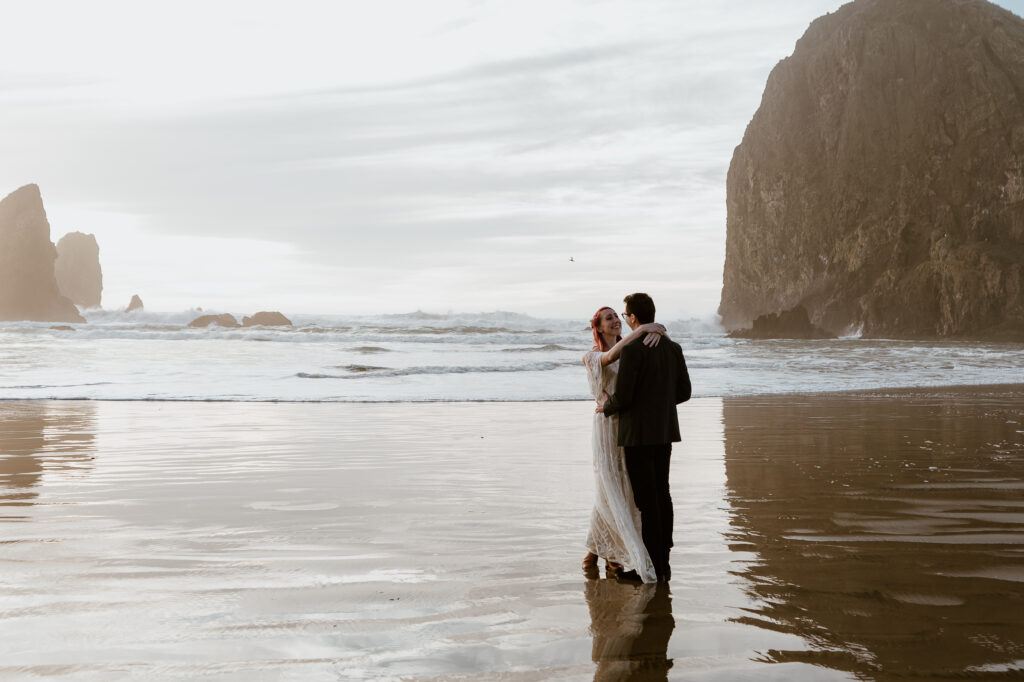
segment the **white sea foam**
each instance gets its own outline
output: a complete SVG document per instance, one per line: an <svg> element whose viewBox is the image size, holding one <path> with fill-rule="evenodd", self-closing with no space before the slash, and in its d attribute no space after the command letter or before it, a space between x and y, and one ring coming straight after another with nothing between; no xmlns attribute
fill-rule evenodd
<svg viewBox="0 0 1024 682"><path fill-rule="evenodd" d="M135 312L86 310L87 323L60 330L53 323L0 323L0 399L218 400L259 401L502 401L588 399L587 381L579 358L593 343L586 319L540 319L511 312L356 316L334 315L293 315L294 327L187 328L194 317L223 311ZM683 346L697 396L735 395L892 387L1024 382L1024 348L1014 344L866 340L854 337L819 341L767 341L728 339L713 320L667 321L670 336Z"/></svg>

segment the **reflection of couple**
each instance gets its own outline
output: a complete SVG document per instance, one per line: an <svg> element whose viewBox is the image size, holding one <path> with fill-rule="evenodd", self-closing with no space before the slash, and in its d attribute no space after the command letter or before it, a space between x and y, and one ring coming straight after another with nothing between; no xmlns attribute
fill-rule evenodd
<svg viewBox="0 0 1024 682"><path fill-rule="evenodd" d="M591 616L591 632L593 639L592 658L596 665L594 681L617 680L665 680L673 662L668 657L668 645L675 625L669 588L665 583L646 584L642 585L614 580L591 579L586 581L584 592Z"/></svg>
<svg viewBox="0 0 1024 682"><path fill-rule="evenodd" d="M585 568L595 567L599 556L623 578L638 579L646 583L670 579L669 554L672 543L673 512L668 479L671 444L680 440L676 405L690 398L691 386L681 347L666 337L664 326L654 323L655 305L647 294L637 293L626 296L623 316L633 333L622 339L620 318L612 308L600 308L591 321L595 345L584 357L591 389L597 403L592 436L596 493L587 542L588 554L583 563Z"/></svg>

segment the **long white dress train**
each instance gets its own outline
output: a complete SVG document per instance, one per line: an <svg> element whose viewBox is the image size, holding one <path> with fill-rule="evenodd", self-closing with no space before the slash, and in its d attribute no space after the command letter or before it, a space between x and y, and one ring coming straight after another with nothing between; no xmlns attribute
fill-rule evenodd
<svg viewBox="0 0 1024 682"><path fill-rule="evenodd" d="M592 431L593 462L595 477L595 504L591 516L586 548L596 555L623 566L626 571L635 570L644 583L656 582L656 572L642 539L640 513L635 504L632 490L625 464L623 448L617 445L618 415L607 416L595 412ZM601 361L602 352L590 351L584 357L591 391L596 400L604 390L610 395L615 391L619 363L618 359L602 368Z"/></svg>

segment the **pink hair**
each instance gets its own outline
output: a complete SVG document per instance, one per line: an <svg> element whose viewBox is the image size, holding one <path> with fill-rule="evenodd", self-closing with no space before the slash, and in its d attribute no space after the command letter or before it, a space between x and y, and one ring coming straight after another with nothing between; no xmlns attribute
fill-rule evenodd
<svg viewBox="0 0 1024 682"><path fill-rule="evenodd" d="M601 314L605 310L614 310L612 307L605 306L598 309L591 319L590 323L595 344L592 350L598 350L602 352L606 352L611 349L606 344L599 330ZM621 340L621 335L616 337L616 342Z"/></svg>

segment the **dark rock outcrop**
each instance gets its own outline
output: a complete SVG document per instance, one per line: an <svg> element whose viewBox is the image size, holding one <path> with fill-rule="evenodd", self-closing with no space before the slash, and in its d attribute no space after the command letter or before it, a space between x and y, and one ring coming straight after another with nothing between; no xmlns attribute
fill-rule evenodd
<svg viewBox="0 0 1024 682"><path fill-rule="evenodd" d="M65 322L85 322L71 301L60 294L54 273L54 264L57 257L56 248L50 240L50 227L46 216L38 186L31 184L20 188L0 201L0 320L27 320Z"/></svg>
<svg viewBox="0 0 1024 682"><path fill-rule="evenodd" d="M132 312L136 310L143 310L144 306L142 301L140 297L136 294L132 296L132 297L125 311L126 312Z"/></svg>
<svg viewBox="0 0 1024 682"><path fill-rule="evenodd" d="M834 333L860 329L865 336L909 338L943 336L1024 338L1024 19L983 0L856 0L813 22L792 53L771 71L761 104L734 153L729 172L726 258L720 313L727 329L749 326L758 315L804 305L814 323Z"/></svg>
<svg viewBox="0 0 1024 682"><path fill-rule="evenodd" d="M56 245L57 257L55 264L55 275L60 293L77 305L85 307L97 307L101 306L102 274L99 258L99 247L93 234L86 234L79 232L71 232L62 237Z"/></svg>
<svg viewBox="0 0 1024 682"><path fill-rule="evenodd" d="M735 330L729 333L729 337L738 338L769 339L828 339L836 337L811 323L806 309L801 305L796 308L776 314L770 313L756 317L750 329Z"/></svg>
<svg viewBox="0 0 1024 682"><path fill-rule="evenodd" d="M246 327L259 325L266 326L291 326L292 322L279 312L273 311L263 311L255 313L252 317L246 316L243 317L242 326Z"/></svg>
<svg viewBox="0 0 1024 682"><path fill-rule="evenodd" d="M188 324L189 327L205 327L214 324L224 327L236 328L241 326L235 318L231 314L226 313L217 315L203 315L195 319Z"/></svg>

